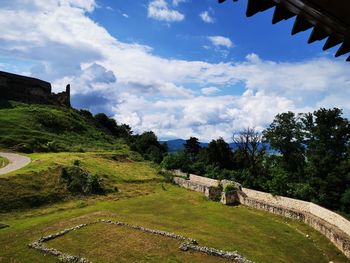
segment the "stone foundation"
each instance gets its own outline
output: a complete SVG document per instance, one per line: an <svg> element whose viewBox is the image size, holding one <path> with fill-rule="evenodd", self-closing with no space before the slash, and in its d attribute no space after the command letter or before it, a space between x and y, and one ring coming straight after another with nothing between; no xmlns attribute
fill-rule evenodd
<svg viewBox="0 0 350 263"><path fill-rule="evenodd" d="M50 255L55 256L62 262L79 263L93 263L85 258L68 254L60 251L54 248L48 248L44 243L48 241L62 236L68 233L93 224L100 223L105 223L114 225L118 226L122 226L141 231L147 233L164 236L170 238L185 241L180 245L179 249L183 251L191 250L209 255L223 258L239 263L253 263L253 262L245 258L236 251L224 251L209 247L199 246L196 240L179 235L169 232L158 230L151 229L140 226L132 225L123 222L101 219L96 221L85 224L81 224L61 231L51 235L45 236L29 244L29 247Z"/></svg>

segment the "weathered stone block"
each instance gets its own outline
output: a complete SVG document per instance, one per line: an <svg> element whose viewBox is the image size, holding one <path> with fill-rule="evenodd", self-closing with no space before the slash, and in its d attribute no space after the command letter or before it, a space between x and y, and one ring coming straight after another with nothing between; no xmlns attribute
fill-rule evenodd
<svg viewBox="0 0 350 263"><path fill-rule="evenodd" d="M237 196L237 191L232 191L228 192L222 192L221 197L221 198L220 202L226 205L232 205L237 204L239 203L238 194Z"/></svg>

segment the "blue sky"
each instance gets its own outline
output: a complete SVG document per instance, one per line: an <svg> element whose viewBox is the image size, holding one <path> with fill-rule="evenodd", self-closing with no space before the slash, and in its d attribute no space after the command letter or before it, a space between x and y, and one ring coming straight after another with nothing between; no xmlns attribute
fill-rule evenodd
<svg viewBox="0 0 350 263"><path fill-rule="evenodd" d="M103 111L120 122L130 124L137 133L152 129L161 139L197 137L204 141L222 137L229 141L233 133L249 126L261 130L271 122L276 114L285 111L306 112L322 107L341 107L348 118L350 111L350 64L342 57L335 59L333 55L335 48L322 53L323 40L308 46L307 41L310 30L291 37L290 32L295 18L272 25L272 9L249 18L245 17L246 0L218 4L216 0L74 0L3 0L0 4L0 70L34 76L51 82L55 91L61 91L69 82L72 87L72 103L75 107L88 109L95 113Z"/></svg>

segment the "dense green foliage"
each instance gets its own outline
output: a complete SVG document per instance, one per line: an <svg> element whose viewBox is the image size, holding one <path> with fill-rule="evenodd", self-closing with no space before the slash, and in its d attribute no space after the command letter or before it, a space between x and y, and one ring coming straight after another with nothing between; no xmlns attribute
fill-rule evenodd
<svg viewBox="0 0 350 263"><path fill-rule="evenodd" d="M97 194L101 194L105 192L105 190L102 184L102 180L99 176L91 174L87 171L83 169L78 166L69 166L67 167L62 167L60 173L61 178L66 185L69 192L75 195L84 195Z"/></svg>
<svg viewBox="0 0 350 263"><path fill-rule="evenodd" d="M338 210L350 214L350 122L342 116L342 111L336 108L332 109L325 109L321 108L315 112L297 115L291 112L278 114L268 128L262 134L249 127L233 137L236 146L233 152L223 139L213 140L207 148L192 150L197 140L191 137L184 152L179 152L165 157L162 164L165 169L177 169L214 178L235 180L243 184L243 186L272 193L315 202L333 210ZM267 154L266 144L278 152L274 154Z"/></svg>
<svg viewBox="0 0 350 263"><path fill-rule="evenodd" d="M167 148L166 144L160 144L158 140L156 135L151 131L149 132L145 132L140 135L135 135L130 138L131 142L131 150L135 151L139 153L147 160L148 160L152 161L156 163L160 163L163 159L164 154L167 152Z"/></svg>

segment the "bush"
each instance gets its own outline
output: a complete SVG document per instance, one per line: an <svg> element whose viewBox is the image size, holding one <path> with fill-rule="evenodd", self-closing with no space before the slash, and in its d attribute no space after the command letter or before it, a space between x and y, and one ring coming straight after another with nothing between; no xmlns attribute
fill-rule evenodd
<svg viewBox="0 0 350 263"><path fill-rule="evenodd" d="M69 167L61 167L61 176L62 180L66 183L68 191L75 195L81 195L100 194L104 193L104 189L102 185L102 180L97 175L93 175L84 170L77 166L73 166Z"/></svg>
<svg viewBox="0 0 350 263"><path fill-rule="evenodd" d="M163 160L161 163L161 166L165 169L170 170L179 169L184 172L189 172L189 169L191 162L188 156L185 152L179 152L172 154L168 154Z"/></svg>
<svg viewBox="0 0 350 263"><path fill-rule="evenodd" d="M81 162L80 160L74 160L73 163L74 166L80 166Z"/></svg>
<svg viewBox="0 0 350 263"><path fill-rule="evenodd" d="M230 183L225 186L223 191L226 193L237 190L236 186L232 183Z"/></svg>
<svg viewBox="0 0 350 263"><path fill-rule="evenodd" d="M12 147L13 150L18 152L27 153L33 153L33 149L30 144L25 143L22 143L18 144Z"/></svg>
<svg viewBox="0 0 350 263"><path fill-rule="evenodd" d="M48 151L51 152L59 152L67 150L64 148L66 147L64 147L56 141L49 141L46 145Z"/></svg>

